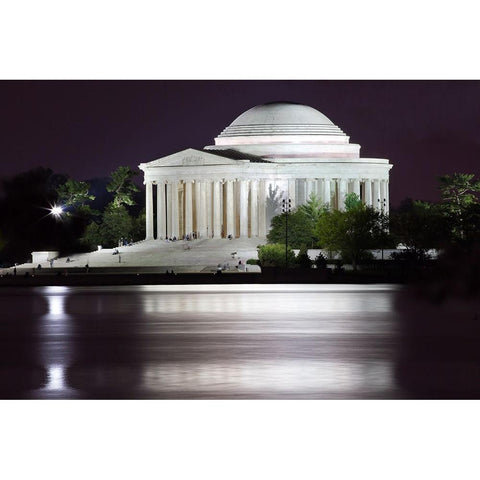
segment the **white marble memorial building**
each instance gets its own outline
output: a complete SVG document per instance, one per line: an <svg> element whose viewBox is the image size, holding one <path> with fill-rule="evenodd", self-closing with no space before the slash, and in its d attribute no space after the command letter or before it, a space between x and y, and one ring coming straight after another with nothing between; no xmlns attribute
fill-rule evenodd
<svg viewBox="0 0 480 480"><path fill-rule="evenodd" d="M313 194L332 208L344 209L345 194L355 192L368 205L388 211L389 201L389 172L392 166L387 159L360 158L360 145L349 143L349 137L322 113L311 107L294 103L276 102L254 107L240 115L215 138L215 144L200 150L190 148L150 162L140 164L146 187L146 239L182 238L195 232L200 238L237 237L266 237L272 217L281 212L281 199L290 198L293 207L302 204Z"/></svg>

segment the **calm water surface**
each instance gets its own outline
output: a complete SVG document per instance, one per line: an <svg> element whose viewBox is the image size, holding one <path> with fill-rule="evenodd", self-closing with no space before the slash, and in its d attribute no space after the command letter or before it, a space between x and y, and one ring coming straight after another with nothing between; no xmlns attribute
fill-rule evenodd
<svg viewBox="0 0 480 480"><path fill-rule="evenodd" d="M397 288L390 285L237 285L180 286L163 286L5 288L0 291L0 398L222 398L303 398L322 399L373 398L403 398L406 394L395 383L394 369L399 347L393 300Z"/></svg>

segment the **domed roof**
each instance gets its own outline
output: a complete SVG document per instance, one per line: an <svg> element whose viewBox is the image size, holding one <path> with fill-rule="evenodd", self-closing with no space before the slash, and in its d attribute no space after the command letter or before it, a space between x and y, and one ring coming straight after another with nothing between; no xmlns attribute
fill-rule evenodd
<svg viewBox="0 0 480 480"><path fill-rule="evenodd" d="M272 102L256 106L248 110L235 119L230 126L243 125L279 125L292 124L297 125L301 124L314 125L334 125L327 117L317 110L309 106L290 102Z"/></svg>
<svg viewBox="0 0 480 480"><path fill-rule="evenodd" d="M345 135L343 131L339 128L329 119L323 114L317 110L309 106L295 103L285 102L273 102L256 106L248 110L235 119L230 125L223 130L219 137L251 136L292 135Z"/></svg>

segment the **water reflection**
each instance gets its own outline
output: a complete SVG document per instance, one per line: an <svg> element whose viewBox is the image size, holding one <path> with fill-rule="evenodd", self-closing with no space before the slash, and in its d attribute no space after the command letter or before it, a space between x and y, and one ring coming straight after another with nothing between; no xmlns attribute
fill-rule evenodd
<svg viewBox="0 0 480 480"><path fill-rule="evenodd" d="M269 361L253 361L197 364L189 362L152 365L144 367L142 378L144 388L149 390L195 392L206 394L218 392L225 394L234 395L239 392L243 394L267 396L280 393L287 395L314 396L318 398L324 396L333 397L372 392L378 389L377 393L393 388L391 366L388 361L375 361L362 364L321 360L279 360L275 362Z"/></svg>
<svg viewBox="0 0 480 480"><path fill-rule="evenodd" d="M15 338L15 346L0 353L10 372L38 372L25 387L10 389L10 394L19 398L360 398L388 398L400 395L392 377L392 367L396 352L394 314L392 310L393 287L385 285L226 285L184 286L165 286L115 287L49 287L20 291L0 292L0 299L8 314L0 323L2 346L7 345L8 336ZM0 377L0 396L6 396L8 376Z"/></svg>
<svg viewBox="0 0 480 480"><path fill-rule="evenodd" d="M66 386L64 380L64 365L52 365L48 367L47 380L48 382L45 387L46 390L60 390L65 389Z"/></svg>

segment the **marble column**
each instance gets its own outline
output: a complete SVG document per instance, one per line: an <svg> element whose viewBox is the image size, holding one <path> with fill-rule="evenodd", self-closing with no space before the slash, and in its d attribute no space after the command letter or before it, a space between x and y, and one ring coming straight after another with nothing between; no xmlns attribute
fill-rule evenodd
<svg viewBox="0 0 480 480"><path fill-rule="evenodd" d="M248 237L248 189L249 185L247 180L240 180L240 197L239 201L240 213L239 218L240 216L240 237Z"/></svg>
<svg viewBox="0 0 480 480"><path fill-rule="evenodd" d="M385 213L389 214L389 182L387 179L385 182L385 196L386 200L385 205Z"/></svg>
<svg viewBox="0 0 480 480"><path fill-rule="evenodd" d="M146 239L148 240L153 239L154 228L153 221L153 186L151 181L147 181L146 186Z"/></svg>
<svg viewBox="0 0 480 480"><path fill-rule="evenodd" d="M176 180L172 185L171 193L172 213L172 237L179 238L179 208L178 187L178 183Z"/></svg>
<svg viewBox="0 0 480 480"><path fill-rule="evenodd" d="M165 190L165 182L161 181L157 183L157 239L162 240L166 238L166 213Z"/></svg>
<svg viewBox="0 0 480 480"><path fill-rule="evenodd" d="M324 183L323 179L318 179L313 182L313 192L316 197L320 203L324 203Z"/></svg>
<svg viewBox="0 0 480 480"><path fill-rule="evenodd" d="M194 190L195 212L195 230L197 233L200 231L201 219L201 183L199 180L195 180L194 186Z"/></svg>
<svg viewBox="0 0 480 480"><path fill-rule="evenodd" d="M207 238L207 187L205 181L201 181L200 184L200 223L198 228L201 238Z"/></svg>
<svg viewBox="0 0 480 480"><path fill-rule="evenodd" d="M365 189L364 199L365 205L372 207L372 182L370 179L366 179L364 183L364 191Z"/></svg>
<svg viewBox="0 0 480 480"><path fill-rule="evenodd" d="M233 181L229 179L226 183L226 232L227 238L230 234L235 238L234 207L234 194Z"/></svg>
<svg viewBox="0 0 480 480"><path fill-rule="evenodd" d="M167 206L166 210L167 218L167 230L166 235L168 238L173 237L172 232L172 184L170 180L166 185L166 190Z"/></svg>
<svg viewBox="0 0 480 480"><path fill-rule="evenodd" d="M206 234L210 239L212 236L213 229L213 225L212 196L213 198L212 189L212 182L210 181L205 182L206 192Z"/></svg>
<svg viewBox="0 0 480 480"><path fill-rule="evenodd" d="M291 202L291 206L292 210L296 207L297 203L296 198L296 180L294 179L292 180L288 180L288 195L287 195Z"/></svg>
<svg viewBox="0 0 480 480"><path fill-rule="evenodd" d="M258 237L259 233L258 210L258 180L251 180L250 187L251 202L250 203L250 221L251 225L250 234L251 237Z"/></svg>
<svg viewBox="0 0 480 480"><path fill-rule="evenodd" d="M373 183L372 204L375 210L380 210L380 180L376 179L372 181L374 182Z"/></svg>
<svg viewBox="0 0 480 480"><path fill-rule="evenodd" d="M213 222L212 237L221 238L222 211L221 210L221 182L216 179L213 183Z"/></svg>
<svg viewBox="0 0 480 480"><path fill-rule="evenodd" d="M380 180L380 208L383 212L385 210L386 198L385 187L386 183L385 180Z"/></svg>
<svg viewBox="0 0 480 480"><path fill-rule="evenodd" d="M265 237L267 233L266 216L266 181L263 179L259 181L258 188L258 219L259 237Z"/></svg>
<svg viewBox="0 0 480 480"><path fill-rule="evenodd" d="M314 180L310 179L307 179L306 182L306 201L309 201L312 195L312 194L317 196L318 199L318 196L315 190L315 185Z"/></svg>
<svg viewBox="0 0 480 480"><path fill-rule="evenodd" d="M353 185L353 190L352 188L353 193L355 193L359 198L360 196L360 182L358 179L354 179L352 183Z"/></svg>
<svg viewBox="0 0 480 480"><path fill-rule="evenodd" d="M190 235L193 230L193 209L192 186L192 181L188 179L185 183L185 235Z"/></svg>
<svg viewBox="0 0 480 480"><path fill-rule="evenodd" d="M296 183L297 185L296 189L297 195L296 194L297 204L300 205L306 203L306 179L297 179Z"/></svg>
<svg viewBox="0 0 480 480"><path fill-rule="evenodd" d="M347 181L344 179L339 179L338 200L338 209L342 211L346 210L345 209L345 197L347 193Z"/></svg>
<svg viewBox="0 0 480 480"><path fill-rule="evenodd" d="M323 203L325 203L331 206L331 186L330 179L328 178L323 180Z"/></svg>

